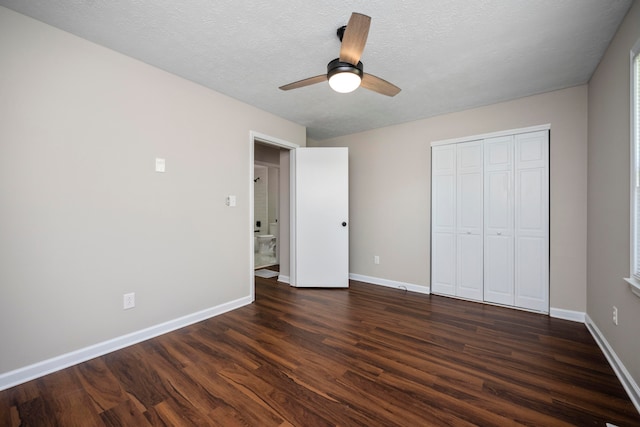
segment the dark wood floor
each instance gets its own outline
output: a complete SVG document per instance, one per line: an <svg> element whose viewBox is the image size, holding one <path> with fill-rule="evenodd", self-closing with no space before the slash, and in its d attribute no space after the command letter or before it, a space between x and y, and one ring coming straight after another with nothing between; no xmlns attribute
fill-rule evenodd
<svg viewBox="0 0 640 427"><path fill-rule="evenodd" d="M295 289L271 279L257 278L255 304L0 392L0 426L193 426L385 426L470 425L493 426L521 425L540 426L604 426L606 421L621 426L640 425L640 417L584 325L519 311L433 296L427 296L353 282L349 290Z"/></svg>

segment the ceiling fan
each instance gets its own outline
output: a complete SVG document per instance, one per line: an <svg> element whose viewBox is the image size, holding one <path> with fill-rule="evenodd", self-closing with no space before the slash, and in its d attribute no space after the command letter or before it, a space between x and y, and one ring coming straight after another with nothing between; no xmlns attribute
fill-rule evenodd
<svg viewBox="0 0 640 427"><path fill-rule="evenodd" d="M280 87L281 90L288 90L300 88L328 80L331 88L340 93L349 93L361 86L365 88L384 95L392 97L398 94L401 89L383 79L364 72L362 63L360 59L366 43L371 20L369 16L353 12L347 25L339 28L336 33L341 41L340 57L328 62L327 73L288 84Z"/></svg>

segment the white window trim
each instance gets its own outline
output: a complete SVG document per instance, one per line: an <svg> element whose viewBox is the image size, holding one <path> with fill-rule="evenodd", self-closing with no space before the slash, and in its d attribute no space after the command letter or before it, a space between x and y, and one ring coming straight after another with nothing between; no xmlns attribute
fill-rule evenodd
<svg viewBox="0 0 640 427"><path fill-rule="evenodd" d="M631 277L627 278L623 278L629 285L631 290L636 296L640 297L640 282L638 282L635 278Z"/></svg>
<svg viewBox="0 0 640 427"><path fill-rule="evenodd" d="M637 114L640 105L635 105L640 102L637 92L639 90L640 78L636 78L635 60L640 53L640 40L638 40L630 51L630 149L630 213L630 273L629 277L624 279L629 285L631 290L636 296L640 297L640 277L635 273L637 264L637 259L640 255L635 239L640 239L640 233L636 230L637 224L636 216L640 215L640 206L636 206L636 186L640 180L640 169L638 164L636 144L640 145L640 135L637 134L640 128L640 123L637 123L640 118L640 114Z"/></svg>

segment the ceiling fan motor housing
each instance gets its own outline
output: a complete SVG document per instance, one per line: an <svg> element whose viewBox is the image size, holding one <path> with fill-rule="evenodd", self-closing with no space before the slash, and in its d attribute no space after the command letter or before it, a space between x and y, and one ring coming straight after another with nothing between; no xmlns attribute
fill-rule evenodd
<svg viewBox="0 0 640 427"><path fill-rule="evenodd" d="M341 62L338 57L330 62L327 66L327 78L330 79L334 75L339 73L348 72L358 75L362 80L363 74L363 65L360 60L357 65L355 65L345 62Z"/></svg>

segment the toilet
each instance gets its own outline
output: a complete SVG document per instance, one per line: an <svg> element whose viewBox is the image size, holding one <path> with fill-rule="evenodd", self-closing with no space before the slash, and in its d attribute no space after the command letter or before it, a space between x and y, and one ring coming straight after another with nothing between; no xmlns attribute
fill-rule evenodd
<svg viewBox="0 0 640 427"><path fill-rule="evenodd" d="M269 224L269 234L273 235L275 238L273 243L274 247L273 250L273 254L275 257L275 262L279 262L279 253L278 249L279 239L279 224L276 222L274 222Z"/></svg>
<svg viewBox="0 0 640 427"><path fill-rule="evenodd" d="M271 254L274 252L275 244L275 236L270 234L265 235L258 235L257 238L258 249L258 253L263 254Z"/></svg>
<svg viewBox="0 0 640 427"><path fill-rule="evenodd" d="M277 239L278 235L278 223L276 222L272 222L274 223L269 223L269 234L275 236Z"/></svg>

